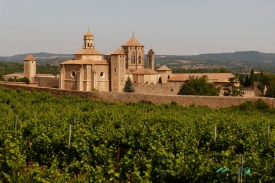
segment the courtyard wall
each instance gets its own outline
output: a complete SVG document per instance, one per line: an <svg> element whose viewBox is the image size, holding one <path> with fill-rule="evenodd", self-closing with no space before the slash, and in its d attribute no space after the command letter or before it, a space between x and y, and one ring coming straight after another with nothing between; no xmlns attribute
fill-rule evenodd
<svg viewBox="0 0 275 183"><path fill-rule="evenodd" d="M229 107L233 105L238 105L247 101L251 101L255 103L259 98L266 102L270 107L274 108L275 104L275 98L257 97L231 97L209 96L205 96L171 95L156 95L153 91L152 94L128 93L106 92L86 92L70 90L63 90L54 88L50 88L36 87L24 85L13 85L6 83L0 83L0 86L2 86L13 89L22 89L26 91L30 91L45 92L53 94L55 96L59 97L64 95L68 95L75 96L83 98L96 99L105 101L122 103L133 102L137 102L142 100L149 101L155 104L168 104L172 102L175 102L180 105L185 106L193 105L203 106L207 106L211 108L222 108Z"/></svg>

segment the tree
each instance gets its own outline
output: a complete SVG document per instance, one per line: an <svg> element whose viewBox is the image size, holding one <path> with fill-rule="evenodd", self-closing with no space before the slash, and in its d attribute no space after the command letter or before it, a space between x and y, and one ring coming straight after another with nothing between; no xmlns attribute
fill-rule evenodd
<svg viewBox="0 0 275 183"><path fill-rule="evenodd" d="M229 78L229 82L231 82L223 89L224 91L223 95L226 96L243 96L244 93L243 88L242 86L235 86L238 84L237 80L238 82L238 78L234 77L233 78Z"/></svg>
<svg viewBox="0 0 275 183"><path fill-rule="evenodd" d="M254 85L255 77L254 73L254 69L252 67L250 74L250 79L249 77L250 85L250 86Z"/></svg>
<svg viewBox="0 0 275 183"><path fill-rule="evenodd" d="M30 82L30 80L26 77L22 77L24 78L20 78L15 81L20 82L25 82L27 84L31 83Z"/></svg>
<svg viewBox="0 0 275 183"><path fill-rule="evenodd" d="M206 81L206 76L204 76L200 78L193 78L188 81L188 82L183 84L180 89L178 93L178 95L196 95L213 96L218 96L220 92L220 88L216 88L214 84Z"/></svg>
<svg viewBox="0 0 275 183"><path fill-rule="evenodd" d="M162 77L159 77L158 83L161 83L162 85Z"/></svg>
<svg viewBox="0 0 275 183"><path fill-rule="evenodd" d="M134 92L133 84L130 78L129 77L127 79L123 90L125 91L123 92Z"/></svg>
<svg viewBox="0 0 275 183"><path fill-rule="evenodd" d="M275 75L273 74L265 73L261 73L261 78L259 84L258 83L257 88L263 93L261 94L265 96L266 97L275 97ZM266 87L266 92L265 90Z"/></svg>

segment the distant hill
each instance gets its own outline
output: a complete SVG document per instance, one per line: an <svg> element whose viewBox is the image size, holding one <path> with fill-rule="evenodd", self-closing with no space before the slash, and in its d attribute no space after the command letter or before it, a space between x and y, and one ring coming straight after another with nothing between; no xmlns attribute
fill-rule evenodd
<svg viewBox="0 0 275 183"><path fill-rule="evenodd" d="M222 53L205 54L195 55L180 55L182 56L176 55L157 55L155 59L156 61L156 66L158 67L162 65L166 65L171 68L178 68L193 69L204 68L208 69L220 67L224 67L233 72L249 72L249 68L254 67L258 71L262 70L266 72L271 72L275 73L275 53L263 53L255 51L244 51L246 52Z"/></svg>
<svg viewBox="0 0 275 183"><path fill-rule="evenodd" d="M254 67L258 71L262 70L266 72L271 72L275 73L275 53L263 53L255 51L243 51L245 52L223 53L218 53L194 55L155 55L155 67L158 68L163 65L165 65L173 69L177 68L188 69L197 69L201 68L206 69L211 69L220 67L224 67L233 72L249 72L250 67ZM39 53L31 53L37 60L37 64L42 64L59 65L59 63L69 59L71 59L75 56L72 54L58 54L41 52ZM22 63L24 58L29 54L19 54L14 56L6 57L0 56L0 61L9 62L13 62ZM145 60L145 66L147 65Z"/></svg>
<svg viewBox="0 0 275 183"><path fill-rule="evenodd" d="M71 59L75 56L72 54L59 54L49 53L42 52L38 53L30 53L37 59L37 63L40 64L46 64L57 65L61 62L70 59ZM27 54L20 54L12 56L4 57L5 56L0 56L0 61L9 62L15 62L19 63L23 62L24 58L28 56L29 54L29 53Z"/></svg>

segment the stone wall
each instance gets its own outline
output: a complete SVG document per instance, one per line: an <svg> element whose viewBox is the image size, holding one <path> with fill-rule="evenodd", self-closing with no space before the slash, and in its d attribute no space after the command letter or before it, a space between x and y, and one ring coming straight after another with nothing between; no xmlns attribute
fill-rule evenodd
<svg viewBox="0 0 275 183"><path fill-rule="evenodd" d="M167 83L159 84L161 83L152 84L154 83L146 84L134 84L135 93L144 94L153 94L170 95L177 95L177 94L179 91L182 84L181 82L171 82Z"/></svg>
<svg viewBox="0 0 275 183"><path fill-rule="evenodd" d="M34 82L39 84L39 87L47 87L51 88L54 87L58 87L59 85L59 78L43 77L34 77Z"/></svg>
<svg viewBox="0 0 275 183"><path fill-rule="evenodd" d="M263 100L273 108L274 108L275 104L275 98L247 97L248 98L240 97L229 97L207 96L194 96L164 95L146 94L128 93L106 92L84 92L80 91L64 90L52 88L33 87L27 86L12 85L3 83L0 83L0 86L2 86L13 89L17 89L20 88L24 90L29 91L47 92L59 97L59 96L68 95L80 97L82 98L97 99L105 101L125 103L128 102L137 102L143 100L150 101L156 104L168 104L172 102L175 102L180 105L184 106L188 106L194 104L194 105L207 106L213 108L222 108L229 107L233 105L238 105L244 102L249 101L256 102L256 100L260 98Z"/></svg>

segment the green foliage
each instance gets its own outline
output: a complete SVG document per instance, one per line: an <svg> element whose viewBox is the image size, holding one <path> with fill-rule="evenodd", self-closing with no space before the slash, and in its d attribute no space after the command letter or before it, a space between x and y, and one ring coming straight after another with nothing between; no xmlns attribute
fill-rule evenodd
<svg viewBox="0 0 275 183"><path fill-rule="evenodd" d="M260 77L259 83L258 83L257 87L262 93L265 97L273 97L274 99L275 95L275 75L273 74L265 73L261 72ZM264 92L265 86L267 89L265 93Z"/></svg>
<svg viewBox="0 0 275 183"><path fill-rule="evenodd" d="M178 91L178 95L198 95L211 96L215 96L219 95L220 89L221 88L216 88L214 84L212 83L208 83L205 76L204 76L200 78L194 78L190 79L187 83L184 83L181 87L179 93Z"/></svg>
<svg viewBox="0 0 275 183"><path fill-rule="evenodd" d="M254 84L255 78L254 69L252 68L250 72L249 82L250 86L253 86Z"/></svg>
<svg viewBox="0 0 275 183"><path fill-rule="evenodd" d="M236 86L238 83L238 78L234 77L235 78L229 78L230 83L223 89L224 91L223 95L226 96L243 96L244 93L243 88L242 86Z"/></svg>
<svg viewBox="0 0 275 183"><path fill-rule="evenodd" d="M215 110L205 107L183 107L173 102L169 104L155 105L147 101L141 101L137 103L118 104L85 99L69 96L65 96L57 98L47 93L25 92L21 89L13 90L0 87L0 178L1 182L131 182L156 182L160 183L171 182L207 182L211 183L216 182L226 183L231 182L237 182L238 160L239 153L243 153L244 161L244 169L251 168L251 173L243 177L244 182L275 182L274 162L275 140L275 114L266 112L261 101L257 101L255 105L251 102L242 104L243 111L236 108ZM72 125L71 146L68 146L68 131L70 123ZM225 173L215 171L222 167L230 168ZM217 126L217 136L214 140L214 126ZM266 131L269 126L270 132Z"/></svg>
<svg viewBox="0 0 275 183"><path fill-rule="evenodd" d="M124 92L134 92L133 84L130 78L128 77L125 83L124 90L123 88Z"/></svg>
<svg viewBox="0 0 275 183"><path fill-rule="evenodd" d="M24 69L23 60L21 64L16 63L2 62L0 60L0 77L1 79L3 75L15 73L23 73L24 71ZM36 70L38 74L44 74L44 73L56 75L59 73L60 67L58 66L52 66L49 64L44 65L40 65L38 64L36 68L38 70Z"/></svg>
<svg viewBox="0 0 275 183"><path fill-rule="evenodd" d="M261 99L258 99L256 102L255 107L260 110L266 111L270 108L268 104Z"/></svg>
<svg viewBox="0 0 275 183"><path fill-rule="evenodd" d="M178 72L190 73L191 71L195 72L195 67L198 73L214 72L215 69L220 67L228 69L230 68L230 72L237 73L246 73L251 71L247 68L251 68L251 64L253 61L253 66L259 70L264 70L271 73L275 73L275 54L271 53L263 53L252 51L243 51L245 52L223 53L204 54L196 55L175 55L155 56L155 63L161 65L165 65L174 71L172 73L180 73ZM191 65L193 69L189 69ZM214 65L217 68L213 68Z"/></svg>
<svg viewBox="0 0 275 183"><path fill-rule="evenodd" d="M8 81L15 82L25 82L27 84L31 83L30 82L30 80L26 77L22 77L24 78L12 79L13 78L8 79Z"/></svg>

